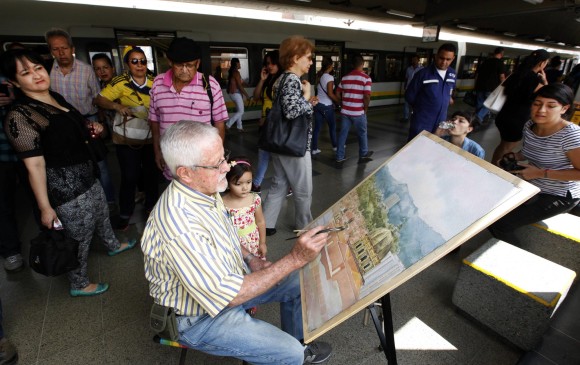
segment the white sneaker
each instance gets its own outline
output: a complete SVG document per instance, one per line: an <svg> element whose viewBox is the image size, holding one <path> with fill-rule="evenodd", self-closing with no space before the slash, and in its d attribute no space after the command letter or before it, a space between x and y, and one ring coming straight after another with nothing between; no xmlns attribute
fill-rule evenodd
<svg viewBox="0 0 580 365"><path fill-rule="evenodd" d="M337 147L333 147L333 151L336 152L337 151Z"/></svg>
<svg viewBox="0 0 580 365"><path fill-rule="evenodd" d="M311 153L311 155L316 155L321 153L322 151L319 149L315 149L317 150L313 150Z"/></svg>

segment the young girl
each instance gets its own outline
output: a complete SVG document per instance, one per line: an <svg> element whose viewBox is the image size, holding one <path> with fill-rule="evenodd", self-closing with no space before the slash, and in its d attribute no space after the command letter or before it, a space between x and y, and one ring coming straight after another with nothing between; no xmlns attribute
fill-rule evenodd
<svg viewBox="0 0 580 365"><path fill-rule="evenodd" d="M261 199L258 194L251 192L252 182L252 170L251 165L247 159L243 157L237 157L230 159L231 170L226 175L229 189L222 197L225 205L232 218L234 226L238 229L238 233L241 244L252 254L265 260L267 251L266 242L265 225L265 221L261 205Z"/></svg>

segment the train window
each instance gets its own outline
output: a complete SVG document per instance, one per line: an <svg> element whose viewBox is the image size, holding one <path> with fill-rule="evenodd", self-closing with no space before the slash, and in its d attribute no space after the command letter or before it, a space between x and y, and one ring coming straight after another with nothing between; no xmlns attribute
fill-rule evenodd
<svg viewBox="0 0 580 365"><path fill-rule="evenodd" d="M376 73L378 58L379 60L378 54L374 53L360 53L364 60L363 71L364 72L370 76L373 81L377 80L376 79Z"/></svg>
<svg viewBox="0 0 580 365"><path fill-rule="evenodd" d="M210 46L211 68L213 71L213 75L222 87L226 87L228 78L228 71L230 67L232 58L239 58L241 67L239 70L242 80L247 84L249 81L249 69L248 52L247 48L237 47L214 47Z"/></svg>
<svg viewBox="0 0 580 365"><path fill-rule="evenodd" d="M404 77L403 60L403 54L387 54L385 60L386 64L385 71L385 80L383 81L389 82L398 81L402 81Z"/></svg>
<svg viewBox="0 0 580 365"><path fill-rule="evenodd" d="M463 79L474 79L475 75L479 62L479 56L464 56L461 60L461 65L458 72L459 76L458 78Z"/></svg>

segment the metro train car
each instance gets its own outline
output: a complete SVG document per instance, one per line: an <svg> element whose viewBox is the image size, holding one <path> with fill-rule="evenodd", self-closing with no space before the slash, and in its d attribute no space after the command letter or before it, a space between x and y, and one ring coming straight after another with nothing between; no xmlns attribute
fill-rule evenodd
<svg viewBox="0 0 580 365"><path fill-rule="evenodd" d="M122 55L127 46L139 46L145 50L149 63L148 67L155 74L163 72L169 67L163 53L175 36L185 36L195 39L202 47L202 71L214 75L225 88L231 58L236 57L241 61L241 74L250 95L258 81L263 57L266 52L277 48L281 40L291 35L300 34L313 41L316 46L315 63L307 77L313 85L323 56L330 56L335 62L335 85L349 69L349 55L360 52L365 60L365 70L373 80L371 107L399 104L404 101L403 92L404 73L412 55L418 55L422 64L429 64L439 45L450 41L423 42L421 37L402 34L390 34L358 29L338 28L321 25L307 25L287 22L175 12L43 2L3 0L3 21L0 25L0 49L4 50L13 41L41 51L50 62L51 57L43 37L45 32L52 27L59 27L68 31L74 39L76 57L88 63L93 54L103 52L109 54L115 63L117 71L123 70ZM489 44L451 40L458 48L457 57L452 65L458 73L456 95L460 97L474 86L474 77L477 66L501 43ZM513 70L521 58L530 53L530 49L514 48L508 44L501 44L505 49L504 62L508 70ZM579 61L580 53L566 50L557 50L563 61L563 72L567 72ZM244 120L260 118L260 101L249 100L244 116ZM234 111L235 105L224 92L229 111Z"/></svg>

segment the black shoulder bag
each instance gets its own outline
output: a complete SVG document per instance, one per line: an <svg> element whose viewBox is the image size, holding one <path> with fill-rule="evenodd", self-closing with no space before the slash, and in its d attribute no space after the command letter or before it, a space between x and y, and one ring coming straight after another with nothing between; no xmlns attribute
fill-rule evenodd
<svg viewBox="0 0 580 365"><path fill-rule="evenodd" d="M288 156L303 157L306 152L308 141L308 130L309 120L307 115L303 114L292 120L286 118L283 113L280 99L281 91L288 74L287 72L283 77L280 83L272 106L261 129L258 145L259 148L269 152Z"/></svg>
<svg viewBox="0 0 580 365"><path fill-rule="evenodd" d="M75 269L79 266L78 256L79 242L71 238L66 236L64 230L49 229L51 230L42 230L38 236L31 240L29 256L29 264L33 270L40 274L47 276L57 276L68 272Z"/></svg>

